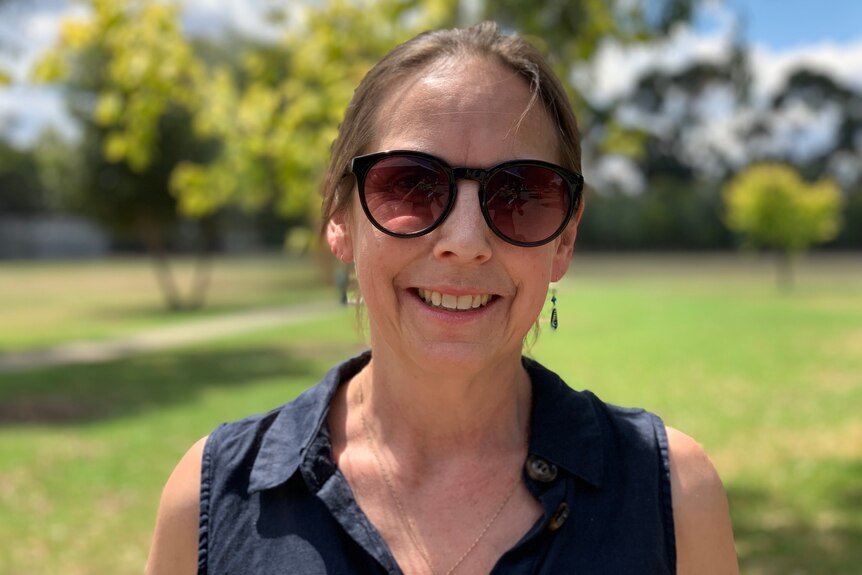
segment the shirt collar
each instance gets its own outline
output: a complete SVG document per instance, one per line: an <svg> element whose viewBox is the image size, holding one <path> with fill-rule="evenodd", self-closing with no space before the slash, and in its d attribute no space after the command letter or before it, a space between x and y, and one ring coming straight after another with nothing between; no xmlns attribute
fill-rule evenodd
<svg viewBox="0 0 862 575"><path fill-rule="evenodd" d="M603 462L602 436L595 407L586 393L573 391L555 374L534 361L524 357L523 363L531 378L533 386L533 400L531 424L530 452L551 462L597 487L601 485ZM330 401L340 383L349 379L361 370L371 358L369 350L330 370L320 383L305 391L293 401L283 406L264 435L251 472L248 492L252 493L273 488L286 482L296 471L307 448L319 433L327 414Z"/></svg>
<svg viewBox="0 0 862 575"><path fill-rule="evenodd" d="M525 357L523 363L531 378L533 391L531 421L530 453L557 465L596 487L601 487L604 465L604 450L602 430L592 393L573 390L555 373L547 369L537 362Z"/></svg>
<svg viewBox="0 0 862 575"><path fill-rule="evenodd" d="M291 402L281 407L278 414L269 428L264 434L260 449L255 459L250 477L248 492L252 493L276 487L287 481L296 471L307 448L319 433L326 417L331 399L340 383L351 378L365 366L370 359L370 350L359 355L331 369L320 383L308 389Z"/></svg>

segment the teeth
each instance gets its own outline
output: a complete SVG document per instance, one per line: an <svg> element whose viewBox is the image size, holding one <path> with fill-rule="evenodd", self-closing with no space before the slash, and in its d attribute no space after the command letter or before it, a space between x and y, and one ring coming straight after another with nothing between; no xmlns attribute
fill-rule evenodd
<svg viewBox="0 0 862 575"><path fill-rule="evenodd" d="M436 307L441 307L452 310L466 310L478 308L487 304L491 296L490 294L470 295L465 295L457 296L419 288L418 293L425 302Z"/></svg>

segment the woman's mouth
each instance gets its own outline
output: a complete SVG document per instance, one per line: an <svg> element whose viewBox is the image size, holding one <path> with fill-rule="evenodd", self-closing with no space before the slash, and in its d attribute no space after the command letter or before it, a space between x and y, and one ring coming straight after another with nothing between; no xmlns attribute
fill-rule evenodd
<svg viewBox="0 0 862 575"><path fill-rule="evenodd" d="M444 293L436 291L419 288L416 291L417 295L428 305L454 311L462 311L479 308L485 306L493 298L493 294L456 295Z"/></svg>

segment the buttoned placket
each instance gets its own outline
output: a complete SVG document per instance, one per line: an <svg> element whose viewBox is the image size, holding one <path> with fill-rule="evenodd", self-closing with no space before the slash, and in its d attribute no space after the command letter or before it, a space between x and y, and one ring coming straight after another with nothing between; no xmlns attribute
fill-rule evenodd
<svg viewBox="0 0 862 575"><path fill-rule="evenodd" d="M560 514L561 509L571 509L574 496L574 478L558 469L556 465L531 453L525 463L522 476L528 491L542 504L543 514L518 543L500 557L490 574L534 573L534 566L537 561L542 561L542 557L531 550L540 538L555 537L568 518L568 510L564 519ZM559 523L551 528L555 520ZM551 545L545 547L550 550Z"/></svg>
<svg viewBox="0 0 862 575"><path fill-rule="evenodd" d="M326 506L334 518L355 542L370 555L388 575L404 575L382 536L359 506L347 481L332 459L330 434L327 427L323 425L303 456L299 469L309 488Z"/></svg>

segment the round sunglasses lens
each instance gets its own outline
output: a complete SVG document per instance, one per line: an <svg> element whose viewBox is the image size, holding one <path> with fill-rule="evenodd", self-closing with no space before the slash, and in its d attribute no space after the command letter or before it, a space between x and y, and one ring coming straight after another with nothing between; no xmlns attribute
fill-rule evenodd
<svg viewBox="0 0 862 575"><path fill-rule="evenodd" d="M525 243L544 242L559 230L569 213L571 200L568 183L562 176L553 170L539 166L524 165L506 168L495 173L486 184L486 203L489 217L500 234L516 242Z"/></svg>
<svg viewBox="0 0 862 575"><path fill-rule="evenodd" d="M377 223L388 231L398 234L411 234L423 231L435 224L444 212L449 201L450 189L448 176L443 167L428 159L408 156L389 156L382 159L373 165L367 173L364 184L365 199L370 214Z"/></svg>

